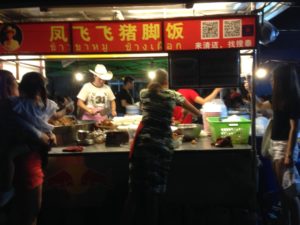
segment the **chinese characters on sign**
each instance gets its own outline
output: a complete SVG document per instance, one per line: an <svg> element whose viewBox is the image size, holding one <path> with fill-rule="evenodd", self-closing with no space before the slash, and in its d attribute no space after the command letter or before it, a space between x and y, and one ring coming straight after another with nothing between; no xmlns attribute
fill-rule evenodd
<svg viewBox="0 0 300 225"><path fill-rule="evenodd" d="M162 36L161 21L156 22L109 22L111 23L103 22L92 22L88 23L84 22L72 23L73 47L73 53L89 53L93 52L98 53L121 52L149 52L162 51Z"/></svg>
<svg viewBox="0 0 300 225"><path fill-rule="evenodd" d="M12 24L4 24L0 25L0 54L53 54L60 53L69 54L92 53L126 53L189 50L226 49L231 48L255 48L257 44L256 35L256 16L246 16L244 17L216 18L178 19L159 21L130 21L96 22L36 23Z"/></svg>
<svg viewBox="0 0 300 225"><path fill-rule="evenodd" d="M199 50L237 48L254 48L256 45L256 32L255 28L256 24L256 17L242 17L236 18L204 19L174 20L164 21L164 47L166 51L181 50Z"/></svg>

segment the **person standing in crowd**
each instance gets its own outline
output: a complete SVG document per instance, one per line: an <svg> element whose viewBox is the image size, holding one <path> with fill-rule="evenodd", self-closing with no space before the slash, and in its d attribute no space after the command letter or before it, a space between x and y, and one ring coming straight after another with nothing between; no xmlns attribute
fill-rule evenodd
<svg viewBox="0 0 300 225"><path fill-rule="evenodd" d="M261 113L268 118L272 117L273 111L272 113L272 109L271 98L269 99L264 100L255 95L256 106L257 112ZM244 87L245 89L248 93L249 100L253 99L252 98L252 91L251 82L251 78L249 75L244 81Z"/></svg>
<svg viewBox="0 0 300 225"><path fill-rule="evenodd" d="M300 193L295 192L291 193L288 193L286 183L291 183L293 178L298 172L295 163L298 160L299 150L297 143L297 133L299 130L300 108L300 76L298 73L296 64L282 64L275 68L273 74L273 87L272 98L273 120L271 136L270 151L272 155L273 168L279 185L281 187L282 224L293 225L300 225L300 202L298 196Z"/></svg>
<svg viewBox="0 0 300 225"><path fill-rule="evenodd" d="M61 95L54 97L54 101L57 103L58 107L58 110L56 111L61 111L65 109L66 110L66 114L72 114L74 111L74 103L72 99L70 98L72 97L66 96L59 96Z"/></svg>
<svg viewBox="0 0 300 225"><path fill-rule="evenodd" d="M126 224L137 225L141 224L150 225L158 224L160 205L161 198L166 191L167 180L174 149L172 138L172 134L171 127L173 110L176 105L180 105L197 116L201 115L199 111L191 104L179 93L168 88L168 73L162 69L156 70L156 76L146 89L141 90L140 94L140 98L143 116L138 128L130 150L129 177L129 191L128 198L126 202L122 221Z"/></svg>
<svg viewBox="0 0 300 225"><path fill-rule="evenodd" d="M242 108L245 104L241 91L239 88L233 87L234 88L230 88L226 89L224 94L223 95L223 99L226 106L231 109L235 109Z"/></svg>
<svg viewBox="0 0 300 225"><path fill-rule="evenodd" d="M94 120L98 123L100 123L108 118L110 112L112 116L117 116L116 109L115 97L110 87L104 83L106 81L111 80L113 76L112 72L108 71L105 66L101 64L97 64L94 71L93 70L89 70L94 76L94 81L84 84L77 96L78 100L76 105L83 110L83 114L82 119L85 120Z"/></svg>
<svg viewBox="0 0 300 225"><path fill-rule="evenodd" d="M128 76L126 76L123 81L124 83L122 88L120 92L118 92L116 96L117 112L119 116L123 116L126 112L126 106L134 104L134 100L130 92L133 89L134 85L134 80L132 77Z"/></svg>
<svg viewBox="0 0 300 225"><path fill-rule="evenodd" d="M47 119L45 112L55 111L55 109L49 110L49 106L42 107L43 103L46 98L46 92L44 80L41 74L37 73L28 73L24 75L20 86L21 98L15 97L19 95L17 82L10 72L1 70L0 73L1 78L0 81L4 81L2 78L6 77L6 84L0 82L3 91L1 94L1 106L6 106L1 108L1 127L6 127L5 136L1 135L2 154L8 152L10 157L6 157L7 160L2 166L7 165L12 167L5 167L7 174L3 177L1 177L1 181L9 181L5 186L9 186L12 178L11 170L15 169L14 184L16 192L16 210L14 215L10 224L23 225L36 225L37 219L41 205L42 195L42 187L44 174L42 167L42 157L41 153L49 149L49 143L54 137L41 129L41 126L46 125L46 122L38 121L37 114L38 108L43 108L43 119ZM14 158L15 168L13 167L12 162Z"/></svg>
<svg viewBox="0 0 300 225"><path fill-rule="evenodd" d="M221 88L215 88L207 97L203 98L194 90L192 89L180 89L176 91L183 95L186 99L186 100L192 104L196 103L202 105L207 102L211 101L213 99L218 95L221 90ZM186 124L191 123L192 123L193 119L193 118L192 114L191 114L186 111L180 106L176 106L173 113L174 121L177 122Z"/></svg>

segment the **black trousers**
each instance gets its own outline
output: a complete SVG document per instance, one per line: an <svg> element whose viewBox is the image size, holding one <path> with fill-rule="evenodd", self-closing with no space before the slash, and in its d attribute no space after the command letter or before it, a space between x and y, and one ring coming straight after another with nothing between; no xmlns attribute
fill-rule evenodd
<svg viewBox="0 0 300 225"><path fill-rule="evenodd" d="M125 203L123 213L121 217L121 225L158 225L160 221L160 217L162 206L162 194L153 193L145 192L134 193L129 191L127 199Z"/></svg>

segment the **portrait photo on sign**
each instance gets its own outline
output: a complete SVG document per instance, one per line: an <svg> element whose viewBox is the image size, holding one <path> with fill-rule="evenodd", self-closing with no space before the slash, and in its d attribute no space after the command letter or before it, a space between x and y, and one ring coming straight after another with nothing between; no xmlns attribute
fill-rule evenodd
<svg viewBox="0 0 300 225"><path fill-rule="evenodd" d="M4 50L9 51L15 51L19 49L21 45L22 39L22 33L20 29L17 25L11 24L6 24L2 26L0 30L0 43Z"/></svg>

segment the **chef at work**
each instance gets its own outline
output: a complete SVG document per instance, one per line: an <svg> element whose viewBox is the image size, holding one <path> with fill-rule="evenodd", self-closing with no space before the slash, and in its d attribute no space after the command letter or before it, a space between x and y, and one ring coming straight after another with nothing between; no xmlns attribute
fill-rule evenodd
<svg viewBox="0 0 300 225"><path fill-rule="evenodd" d="M94 76L93 82L85 83L80 91L77 96L78 99L77 104L78 107L83 110L82 120L94 120L99 123L107 119L110 112L112 116L117 116L116 109L115 97L111 89L105 82L112 79L113 75L111 71L107 71L106 67L102 64L97 64L94 70L89 70Z"/></svg>

